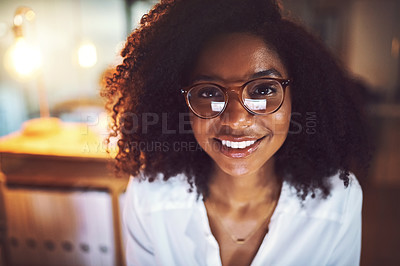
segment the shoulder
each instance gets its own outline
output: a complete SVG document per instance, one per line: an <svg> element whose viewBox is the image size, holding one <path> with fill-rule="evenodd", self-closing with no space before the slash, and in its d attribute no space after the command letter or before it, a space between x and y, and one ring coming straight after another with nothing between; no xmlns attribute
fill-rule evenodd
<svg viewBox="0 0 400 266"><path fill-rule="evenodd" d="M318 192L314 198L309 195L304 202L300 202L295 193L294 189L286 185L286 192L284 193L289 207L287 209L289 212L319 219L326 219L334 222L343 223L348 216L351 216L357 213L361 214L362 202L362 190L356 177L352 173L349 177L349 185L346 187L343 182L339 177L339 173L328 179L330 187L330 195L326 198L322 198Z"/></svg>
<svg viewBox="0 0 400 266"><path fill-rule="evenodd" d="M131 177L127 189L128 200L132 204L134 204L136 209L145 212L150 212L160 210L182 208L187 208L193 205L198 197L194 187L192 192L189 184L186 179L186 175L179 175L172 177L165 182L160 174L157 179L151 182L140 177Z"/></svg>

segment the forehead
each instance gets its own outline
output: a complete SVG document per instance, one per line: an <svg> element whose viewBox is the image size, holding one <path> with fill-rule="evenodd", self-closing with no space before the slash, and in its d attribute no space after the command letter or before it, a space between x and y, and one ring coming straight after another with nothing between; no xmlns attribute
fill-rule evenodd
<svg viewBox="0 0 400 266"><path fill-rule="evenodd" d="M259 37L248 33L232 33L217 36L208 42L206 44L200 53L192 73L194 78L199 75L214 77L221 80L238 81L247 79L255 73L272 69L277 70L283 77L287 77L287 72L283 63L276 52Z"/></svg>

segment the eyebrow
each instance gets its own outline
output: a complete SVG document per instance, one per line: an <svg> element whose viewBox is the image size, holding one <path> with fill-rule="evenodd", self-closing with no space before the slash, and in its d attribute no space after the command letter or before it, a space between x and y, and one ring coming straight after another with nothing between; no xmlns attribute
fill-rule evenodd
<svg viewBox="0 0 400 266"><path fill-rule="evenodd" d="M255 79L270 76L276 76L282 78L282 77L281 73L277 70L273 68L270 69L261 71L255 73L250 76L250 79ZM192 84L198 82L211 82L219 80L218 78L210 76L204 75L198 75L200 76L196 76L191 82Z"/></svg>
<svg viewBox="0 0 400 266"><path fill-rule="evenodd" d="M252 79L259 78L267 76L276 76L282 78L282 77L281 73L277 70L273 68L267 70L254 73L251 77Z"/></svg>

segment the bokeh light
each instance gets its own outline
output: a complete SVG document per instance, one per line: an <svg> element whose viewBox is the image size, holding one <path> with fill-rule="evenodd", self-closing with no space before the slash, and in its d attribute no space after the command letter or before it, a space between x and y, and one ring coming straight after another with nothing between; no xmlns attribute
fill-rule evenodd
<svg viewBox="0 0 400 266"><path fill-rule="evenodd" d="M78 58L79 64L81 67L88 68L94 66L97 62L97 53L96 48L93 44L89 43L85 44L84 44L79 48L78 53Z"/></svg>
<svg viewBox="0 0 400 266"><path fill-rule="evenodd" d="M7 70L14 76L16 75L20 78L26 78L30 77L35 74L42 64L41 54L38 48L27 43L24 38L20 37L16 41L8 50L6 53L4 63Z"/></svg>

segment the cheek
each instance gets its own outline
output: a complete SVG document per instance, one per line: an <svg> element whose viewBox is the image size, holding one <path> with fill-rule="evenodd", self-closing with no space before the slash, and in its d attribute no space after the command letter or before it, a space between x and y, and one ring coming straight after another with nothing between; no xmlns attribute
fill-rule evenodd
<svg viewBox="0 0 400 266"><path fill-rule="evenodd" d="M290 124L291 114L290 108L284 108L269 116L260 118L263 120L263 124L272 131L273 135L278 136L282 136L280 135L286 136L288 132Z"/></svg>
<svg viewBox="0 0 400 266"><path fill-rule="evenodd" d="M279 110L270 117L274 120L272 122L275 128L275 131L274 129L276 135L287 135L289 129L291 118L291 102L290 95L286 95L285 102L284 100L283 104Z"/></svg>
<svg viewBox="0 0 400 266"><path fill-rule="evenodd" d="M199 144L204 150L204 146L208 138L209 133L211 126L210 120L208 119L202 119L192 114L191 113L190 119L193 132L196 139Z"/></svg>

